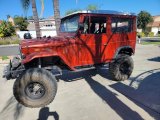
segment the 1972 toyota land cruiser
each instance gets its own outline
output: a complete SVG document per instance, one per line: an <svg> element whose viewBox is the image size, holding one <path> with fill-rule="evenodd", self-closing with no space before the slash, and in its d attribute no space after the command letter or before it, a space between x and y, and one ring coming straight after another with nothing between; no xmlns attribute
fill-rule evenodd
<svg viewBox="0 0 160 120"><path fill-rule="evenodd" d="M4 76L8 79L16 79L14 84L13 91L14 95L18 102L28 107L42 107L52 102L56 94L57 88L57 84L56 75L65 69L72 71L77 71L80 69L88 68L99 65L109 63L109 70L111 78L118 81L125 80L129 78L133 70L133 61L131 57L135 53L136 35L136 15L129 13L124 13L115 11L97 10L95 11L81 11L73 13L61 19L60 32L59 36L48 38L40 38L27 40L23 40L19 45L21 57L14 57L4 71Z"/></svg>

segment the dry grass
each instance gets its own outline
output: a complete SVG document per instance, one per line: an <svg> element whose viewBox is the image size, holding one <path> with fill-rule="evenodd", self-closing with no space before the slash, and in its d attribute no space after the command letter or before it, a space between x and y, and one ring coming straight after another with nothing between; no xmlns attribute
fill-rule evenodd
<svg viewBox="0 0 160 120"><path fill-rule="evenodd" d="M19 44L20 42L20 40L16 39L18 40L5 39L6 40L2 40L4 39L0 40L0 45L4 45L15 44Z"/></svg>

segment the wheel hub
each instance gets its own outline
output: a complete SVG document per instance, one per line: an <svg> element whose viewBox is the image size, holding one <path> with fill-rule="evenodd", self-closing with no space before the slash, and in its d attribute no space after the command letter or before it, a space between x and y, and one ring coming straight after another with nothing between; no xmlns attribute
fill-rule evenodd
<svg viewBox="0 0 160 120"><path fill-rule="evenodd" d="M26 87L25 91L28 97L32 99L41 99L39 98L43 97L44 93L45 95L45 90L43 85L39 83L35 82L33 83L29 83Z"/></svg>

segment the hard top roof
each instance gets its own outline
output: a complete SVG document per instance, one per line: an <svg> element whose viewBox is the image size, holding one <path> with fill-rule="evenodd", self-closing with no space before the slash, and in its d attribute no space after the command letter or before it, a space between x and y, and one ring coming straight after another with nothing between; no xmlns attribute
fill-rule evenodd
<svg viewBox="0 0 160 120"><path fill-rule="evenodd" d="M83 13L96 14L107 14L120 15L129 15L136 16L136 14L135 13L123 12L111 10L80 10L82 11L77 11L65 16L66 17L62 17L64 18L69 16L72 15Z"/></svg>

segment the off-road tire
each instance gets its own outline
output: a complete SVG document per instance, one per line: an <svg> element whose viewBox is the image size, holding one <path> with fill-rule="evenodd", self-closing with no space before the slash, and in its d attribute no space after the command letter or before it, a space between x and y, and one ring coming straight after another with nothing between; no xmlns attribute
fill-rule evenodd
<svg viewBox="0 0 160 120"><path fill-rule="evenodd" d="M47 105L53 101L55 97L57 90L57 84L55 76L51 74L52 73L44 69L34 68L28 70L21 75L17 79L14 84L13 91L13 93L17 101L23 105L27 107L35 108L38 107L43 107ZM27 95L28 86L33 83L35 83L43 86L43 92L41 90L40 92L38 87L39 94L44 93L42 94L44 95L39 98L35 98L37 99L31 97ZM27 91L26 89L27 87Z"/></svg>
<svg viewBox="0 0 160 120"><path fill-rule="evenodd" d="M112 79L118 81L127 80L130 76L133 70L134 65L132 57L128 55L122 54L121 54L117 56L116 59L109 64L109 69L110 75ZM124 64L126 67L124 72L123 68Z"/></svg>

